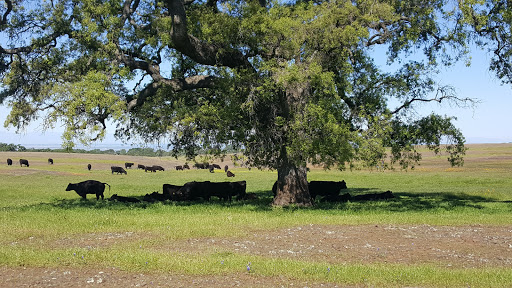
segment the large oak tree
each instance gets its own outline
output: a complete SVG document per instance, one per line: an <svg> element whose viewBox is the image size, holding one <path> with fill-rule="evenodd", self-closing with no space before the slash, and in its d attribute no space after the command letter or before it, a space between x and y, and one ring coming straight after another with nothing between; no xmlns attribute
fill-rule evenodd
<svg viewBox="0 0 512 288"><path fill-rule="evenodd" d="M86 143L104 138L108 120L117 124L116 135L125 139L136 137L150 141L166 138L176 153L185 152L190 158L205 152L220 156L228 146L244 153L244 161L253 166L270 168L278 170L276 205L311 205L307 184L307 163L344 168L354 162L372 166L383 163L407 168L422 158L414 147L423 143L438 153L443 146L452 165L461 165L464 152L464 138L452 122L453 118L437 115L418 116L414 113L416 105L427 102L466 104L472 100L456 96L450 87L438 85L432 76L439 65L450 65L465 55L470 39L485 39L482 43L492 43L499 19L490 17L496 4L489 1L486 5L465 1L453 3L437 0L413 1L349 0L315 1L167 0L75 0L19 1L5 0L0 8L0 74L2 78L1 100L12 108L5 124L21 129L35 119L42 118L48 128L61 121L65 124L64 145L71 148L77 140ZM394 70L377 66L371 55L377 46L384 47ZM500 45L497 50L496 69L508 74L508 55ZM385 153L390 146L391 156Z"/></svg>

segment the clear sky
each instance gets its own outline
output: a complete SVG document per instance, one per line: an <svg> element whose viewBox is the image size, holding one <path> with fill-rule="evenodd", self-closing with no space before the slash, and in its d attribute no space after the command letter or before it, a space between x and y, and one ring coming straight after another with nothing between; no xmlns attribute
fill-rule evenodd
<svg viewBox="0 0 512 288"><path fill-rule="evenodd" d="M473 109L466 109L436 104L426 104L419 107L418 112L424 116L434 112L442 115L455 116L459 119L454 123L464 134L468 143L501 143L512 142L512 85L501 85L501 83L488 68L490 59L486 52L477 50L472 52L473 58L471 67L466 67L462 62L453 67L447 68L438 75L438 80L445 85L450 85L454 87L458 96L463 97L476 98L482 102ZM8 111L6 107L0 105L0 142L19 144L29 147L33 145L47 145L53 148L61 143L62 127L43 133L41 127L37 124L31 125L24 134L14 134L14 128L7 129L3 127ZM103 142L92 146L92 148L120 144L113 137L114 132L112 128L108 133L107 139Z"/></svg>

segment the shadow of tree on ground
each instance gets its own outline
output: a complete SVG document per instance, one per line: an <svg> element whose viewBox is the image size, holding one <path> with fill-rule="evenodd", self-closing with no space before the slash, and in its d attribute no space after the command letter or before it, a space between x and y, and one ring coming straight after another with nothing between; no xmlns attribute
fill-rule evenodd
<svg viewBox="0 0 512 288"><path fill-rule="evenodd" d="M378 200L336 202L323 202L317 198L313 207L309 208L303 208L294 206L286 207L283 209L293 210L300 209L323 210L348 210L356 212L361 211L370 211L377 212L381 211L402 212L415 212L440 210L449 211L462 208L479 209L485 209L484 203L501 203L512 206L512 201L500 201L489 197L470 195L462 193L440 192L432 193L428 192L424 193L410 193L400 192L392 194L396 197L394 198ZM272 211L271 203L273 195L271 191L258 191L252 194L258 198L247 200L235 200L229 202L214 198L210 201L172 201L146 202L142 200L143 196L135 197L141 200L141 203L127 203L107 200L85 199L55 199L53 202L37 204L38 205L48 205L55 208L66 209L86 208L95 209L112 209L116 210L131 209L144 209L153 207L157 205L161 205L181 207L196 206L210 206L222 208L236 208L249 211ZM352 195L361 195L371 193L377 193L384 192L368 188L351 188L353 189L342 190L340 194L349 193Z"/></svg>

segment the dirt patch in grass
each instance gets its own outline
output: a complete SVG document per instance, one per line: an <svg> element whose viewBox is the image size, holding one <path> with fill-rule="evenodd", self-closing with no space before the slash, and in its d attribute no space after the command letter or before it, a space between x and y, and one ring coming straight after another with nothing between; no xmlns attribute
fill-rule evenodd
<svg viewBox="0 0 512 288"><path fill-rule="evenodd" d="M216 276L210 275L191 275L173 274L131 273L112 268L105 269L47 268L16 268L0 267L0 287L119 287L263 287L339 287L335 284L329 283L317 283L300 280L290 279L283 277L265 277L247 273L242 273Z"/></svg>
<svg viewBox="0 0 512 288"><path fill-rule="evenodd" d="M461 227L421 225L415 226L391 225L326 226L320 225L308 225L272 231L263 231L253 233L243 238L214 238L188 239L184 241L171 243L166 247L158 247L157 249L171 250L183 252L212 251L218 250L267 257L285 258L304 261L326 262L334 264L355 263L431 264L444 267L467 268L494 267L512 267L512 226L502 227L468 226Z"/></svg>
<svg viewBox="0 0 512 288"><path fill-rule="evenodd" d="M165 253L173 252L197 254L223 251L265 257L329 263L334 265L347 263L360 264L383 263L413 265L428 264L446 268L512 267L512 226L441 226L419 225L412 226L402 225L306 225L290 228L252 232L244 238L201 238L176 241L150 248ZM175 272L165 273L140 273L128 272L113 268L97 268L88 266L81 268L62 267L56 268L16 267L0 267L0 287L75 287L79 286L130 287L146 286L151 287L294 287L336 287L331 283L316 283L282 277L264 277L242 272L228 275L184 275ZM122 233L96 233L60 239L56 244L71 247L87 247L98 248L130 242L141 238L136 233L126 232Z"/></svg>

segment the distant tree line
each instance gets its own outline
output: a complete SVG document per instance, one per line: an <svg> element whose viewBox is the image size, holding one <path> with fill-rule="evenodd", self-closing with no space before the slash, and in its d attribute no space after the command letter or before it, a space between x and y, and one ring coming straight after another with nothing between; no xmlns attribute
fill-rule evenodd
<svg viewBox="0 0 512 288"><path fill-rule="evenodd" d="M88 150L84 149L71 149L61 148L57 149L43 148L27 148L23 146L18 144L14 144L0 143L0 152L42 152L70 153L97 154L123 155L138 156L156 157L175 156L172 151L168 151L161 149L155 149L147 147L145 148L131 148L127 150L123 149L118 150L110 149L103 150L97 149ZM236 152L234 149L227 149L227 151Z"/></svg>
<svg viewBox="0 0 512 288"><path fill-rule="evenodd" d="M153 148L132 148L128 150L124 149L119 150L109 149L104 150L96 149L89 150L83 149L69 149L61 148L57 149L43 148L27 148L23 146L18 144L14 144L0 143L0 151L5 152L45 152L68 153L100 154L122 155L141 156L171 156L171 152L166 151L161 149L154 150Z"/></svg>

